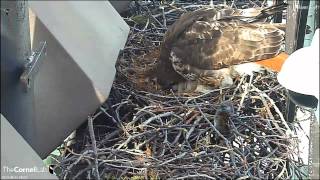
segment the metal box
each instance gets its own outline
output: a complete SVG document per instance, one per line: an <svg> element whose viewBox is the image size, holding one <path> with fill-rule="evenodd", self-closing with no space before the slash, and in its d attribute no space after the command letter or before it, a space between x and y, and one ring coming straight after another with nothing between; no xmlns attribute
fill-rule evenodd
<svg viewBox="0 0 320 180"><path fill-rule="evenodd" d="M11 125L7 120L7 119L0 114L1 118L1 179L59 179L54 175L49 173L49 169L45 165L41 159L37 154L23 138ZM23 150L23 153L20 151Z"/></svg>
<svg viewBox="0 0 320 180"><path fill-rule="evenodd" d="M125 44L129 30L128 26L108 1L28 1L29 5L35 14L30 16L30 29L32 49L36 50L42 42L46 42L46 51L39 60L38 71L32 78L29 84L30 88L26 90L25 86L19 78L23 71L24 64L28 56L28 52L18 57L9 52L6 56L1 56L1 76L1 84L5 86L1 88L1 112L43 159L55 148L92 113L106 100L112 85L115 73L115 63L120 50ZM1 7L3 9L9 9L9 14L5 16L1 15L1 27L6 27L6 32L1 31L1 51L12 49L19 52L24 48L17 47L19 43L24 44L28 38L15 40L18 33L12 34L15 28L23 32L24 37L29 31L25 26L28 22L28 9L25 1L3 1ZM21 15L17 15L14 11L23 15L21 21Z"/></svg>

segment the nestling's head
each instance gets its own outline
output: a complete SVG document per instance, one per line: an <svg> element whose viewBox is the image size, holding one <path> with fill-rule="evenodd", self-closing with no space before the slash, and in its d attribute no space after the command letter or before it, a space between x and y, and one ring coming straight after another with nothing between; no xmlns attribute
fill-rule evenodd
<svg viewBox="0 0 320 180"><path fill-rule="evenodd" d="M232 103L233 102L228 101L224 101L226 102L221 103L217 109L216 115L217 114L225 115L229 116L233 114L234 114L234 107Z"/></svg>

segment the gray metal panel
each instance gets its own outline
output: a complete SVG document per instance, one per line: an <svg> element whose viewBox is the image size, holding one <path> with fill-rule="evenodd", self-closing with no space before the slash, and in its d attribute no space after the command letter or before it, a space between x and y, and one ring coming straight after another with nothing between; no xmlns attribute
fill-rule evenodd
<svg viewBox="0 0 320 180"><path fill-rule="evenodd" d="M28 10L26 1L1 1L1 112L23 136L30 143L35 135L33 130L34 126L32 119L34 119L33 108L34 101L33 92L27 94L23 93L23 88L19 82L19 78L22 72L25 61L30 54L30 41L28 24L29 26Z"/></svg>
<svg viewBox="0 0 320 180"><path fill-rule="evenodd" d="M111 0L109 1L118 12L121 13L129 9L129 4L133 1L118 0Z"/></svg>
<svg viewBox="0 0 320 180"><path fill-rule="evenodd" d="M129 30L129 28L109 2L97 1L93 2L79 1L62 1L58 2L46 1L32 1L29 6L35 11L38 18L36 18L31 32L33 39L33 49L37 47L40 42L47 41L47 53L34 84L35 104L34 103L36 117L34 123L36 126L35 146L41 156L44 157L63 141L62 140L81 124L89 114L93 113L100 104L105 101L109 94L110 89L114 79L115 71L115 63L120 49L124 47ZM55 18L56 14L63 18Z"/></svg>
<svg viewBox="0 0 320 180"><path fill-rule="evenodd" d="M115 69L114 65L121 47L123 47L126 41L129 30L129 28L122 18L108 1L30 1L29 4L32 9L35 13L66 51L75 61L88 77L96 88L102 95L107 97L110 89L111 88L107 85L112 83L114 79Z"/></svg>
<svg viewBox="0 0 320 180"><path fill-rule="evenodd" d="M19 78L22 73L24 62L30 54L29 46L28 13L25 2L21 1L11 1L5 3L6 7L1 5L1 9L12 9L7 16L5 11L1 11L1 52L7 52L1 55L1 111L41 157L45 157L55 148L95 110L108 97L115 73L115 63L120 49L124 47L129 30L128 26L109 2L97 1L60 1L56 2L50 1L30 1L40 20L36 18L31 19L31 29L33 49L37 47L40 42L47 41L47 53L42 60L41 66L33 81L33 87L26 93L22 87ZM21 5L18 8L15 4Z"/></svg>
<svg viewBox="0 0 320 180"><path fill-rule="evenodd" d="M41 22L40 20L36 18L35 23L33 39L33 47L36 48L40 42L45 40L48 43L47 52L37 76L34 80L34 109L35 116L33 124L36 124L34 129L35 135L32 140L34 147L40 155L41 157L45 157L56 147L61 144L65 137L67 136L83 122L85 121L87 116L95 111L95 110L106 97L100 100L99 99L96 94L95 88L91 81L79 66ZM113 76L112 72L109 76ZM106 88L109 84L105 84Z"/></svg>
<svg viewBox="0 0 320 180"><path fill-rule="evenodd" d="M29 145L23 138L13 127L1 113L1 179L58 179L55 175L50 174L47 168L41 159L33 149Z"/></svg>

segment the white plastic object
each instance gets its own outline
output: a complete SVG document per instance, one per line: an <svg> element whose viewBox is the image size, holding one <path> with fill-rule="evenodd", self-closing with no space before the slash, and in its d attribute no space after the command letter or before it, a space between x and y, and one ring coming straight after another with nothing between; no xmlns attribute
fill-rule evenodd
<svg viewBox="0 0 320 180"><path fill-rule="evenodd" d="M319 122L319 29L317 29L313 37L312 41L311 46L302 48L292 53L284 63L277 77L280 84L286 88L292 91L303 94L315 96L318 100L318 105L316 113L317 119Z"/></svg>

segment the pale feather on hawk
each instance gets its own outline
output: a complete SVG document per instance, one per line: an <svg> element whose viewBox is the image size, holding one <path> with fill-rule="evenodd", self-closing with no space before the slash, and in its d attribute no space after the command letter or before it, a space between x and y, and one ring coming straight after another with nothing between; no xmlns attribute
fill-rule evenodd
<svg viewBox="0 0 320 180"><path fill-rule="evenodd" d="M281 47L284 41L284 34L285 24L273 24L265 22L267 17L276 12L283 9L287 6L283 4L263 9L250 10L252 17L241 10L223 9L219 10L212 8L208 8L186 13L181 16L167 31L161 46L160 57L158 64L154 73L160 85L165 88L171 88L182 83L185 86L190 86L184 82L193 82L197 85L200 84L214 86L212 87L222 86L222 82L232 84L232 78L239 65L246 63L272 58L278 55L281 51Z"/></svg>

